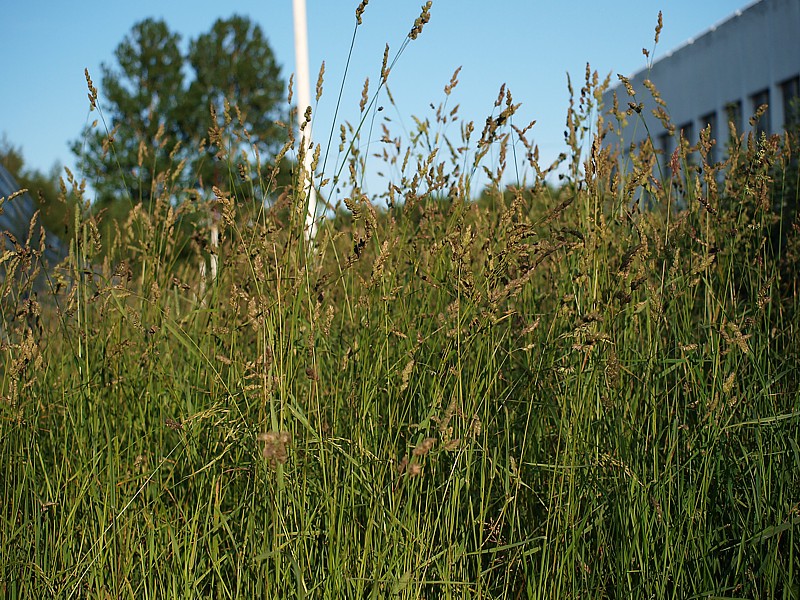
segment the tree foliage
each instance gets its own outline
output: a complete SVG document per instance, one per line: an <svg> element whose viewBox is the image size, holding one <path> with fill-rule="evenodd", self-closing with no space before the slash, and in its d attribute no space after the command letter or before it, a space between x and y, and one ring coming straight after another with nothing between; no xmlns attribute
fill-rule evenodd
<svg viewBox="0 0 800 600"><path fill-rule="evenodd" d="M181 189L209 190L213 184L223 189L243 188L257 201L264 195L255 170L239 168L239 164L258 156L262 161L271 156L281 140L281 131L274 122L284 117L280 103L285 87L273 53L260 27L244 16L216 20L210 31L190 40L186 53L181 51L182 39L161 20L149 19L137 23L115 50L115 66L103 65L101 115L72 146L80 167L95 187L98 205L123 214L132 203L141 202L147 204L164 191L173 196Z"/></svg>

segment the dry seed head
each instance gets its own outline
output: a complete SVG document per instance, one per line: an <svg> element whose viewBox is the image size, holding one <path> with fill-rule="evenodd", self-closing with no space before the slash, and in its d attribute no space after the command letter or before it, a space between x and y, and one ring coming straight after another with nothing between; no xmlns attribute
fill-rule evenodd
<svg viewBox="0 0 800 600"><path fill-rule="evenodd" d="M231 113L231 106L230 102L227 98L223 98L223 107L224 125L230 125L233 121Z"/></svg>
<svg viewBox="0 0 800 600"><path fill-rule="evenodd" d="M768 104L760 104L757 109L753 115L749 120L750 127L755 127L756 124L768 109Z"/></svg>
<svg viewBox="0 0 800 600"><path fill-rule="evenodd" d="M385 88L385 92L390 103L393 105L395 104L392 93L388 86ZM388 76L388 71L387 74Z"/></svg>
<svg viewBox="0 0 800 600"><path fill-rule="evenodd" d="M262 453L273 468L280 464L285 464L288 458L288 448L291 443L291 433L284 431L272 431L258 434L257 439L265 444Z"/></svg>
<svg viewBox="0 0 800 600"><path fill-rule="evenodd" d="M312 110L311 106L307 106L304 113L303 122L300 126L301 130L305 128L311 121L312 114Z"/></svg>
<svg viewBox="0 0 800 600"><path fill-rule="evenodd" d="M676 176L679 175L680 163L680 156L679 149L680 148L676 147L671 157L670 162L670 169L672 174Z"/></svg>
<svg viewBox="0 0 800 600"><path fill-rule="evenodd" d="M620 375L620 364L616 353L612 348L609 353L606 366L606 371L605 371L608 382L611 386L615 386L619 383Z"/></svg>
<svg viewBox="0 0 800 600"><path fill-rule="evenodd" d="M418 463L413 463L408 466L408 477L414 477L420 475L422 472L422 465Z"/></svg>
<svg viewBox="0 0 800 600"><path fill-rule="evenodd" d="M618 73L618 78L623 84L629 96L634 97L636 93L628 78Z"/></svg>
<svg viewBox="0 0 800 600"><path fill-rule="evenodd" d="M587 62L585 69L585 84L581 91L581 96L584 97L589 93L590 87L592 85L596 85L596 71L594 79L592 76L592 72L590 67L590 63Z"/></svg>
<svg viewBox="0 0 800 600"><path fill-rule="evenodd" d="M387 79L389 74L388 61L389 51L389 47L388 42L385 46L382 63L381 72L381 80L385 83Z"/></svg>
<svg viewBox="0 0 800 600"><path fill-rule="evenodd" d="M93 85L89 72L87 67L85 70L85 76L87 84L89 91L88 96L90 103L90 111L97 109L97 89Z"/></svg>
<svg viewBox="0 0 800 600"><path fill-rule="evenodd" d="M757 300L757 305L759 310L763 310L766 305L771 302L771 287L773 283L773 279L770 279L765 285L761 287L758 293Z"/></svg>
<svg viewBox="0 0 800 600"><path fill-rule="evenodd" d="M728 395L732 390L735 384L736 380L736 371L732 371L728 376L723 383L723 392Z"/></svg>
<svg viewBox="0 0 800 600"><path fill-rule="evenodd" d="M323 87L325 68L325 61L322 61L320 69L318 76L316 87L316 101L319 102L323 91Z"/></svg>
<svg viewBox="0 0 800 600"><path fill-rule="evenodd" d="M369 89L369 79L368 76L365 80L364 85L362 91L361 100L359 105L360 107L360 111L363 113L366 107L368 101Z"/></svg>
<svg viewBox="0 0 800 600"><path fill-rule="evenodd" d="M320 144L316 144L312 157L311 172L316 171L319 161L321 153L321 148Z"/></svg>
<svg viewBox="0 0 800 600"><path fill-rule="evenodd" d="M321 329L324 335L327 337L330 335L330 330L334 316L335 311L333 306L329 305L326 309L324 317L322 321Z"/></svg>
<svg viewBox="0 0 800 600"><path fill-rule="evenodd" d="M165 418L165 425L171 429L174 430L182 430L183 428L183 424L179 421L171 418L167 418L166 420Z"/></svg>
<svg viewBox="0 0 800 600"><path fill-rule="evenodd" d="M157 281L152 281L150 288L150 301L156 302L160 299L161 295L161 291Z"/></svg>
<svg viewBox="0 0 800 600"><path fill-rule="evenodd" d="M477 415L473 415L472 420L470 426L471 431L474 437L480 436L482 429L482 423L480 419Z"/></svg>
<svg viewBox="0 0 800 600"><path fill-rule="evenodd" d="M355 14L357 22L357 26L362 24L362 17L366 7L368 4L369 0L362 0L358 6Z"/></svg>
<svg viewBox="0 0 800 600"><path fill-rule="evenodd" d="M412 452L412 455L416 457L422 457L428 454L433 447L436 443L436 438L431 437L427 437L420 442L415 448Z"/></svg>
<svg viewBox="0 0 800 600"><path fill-rule="evenodd" d="M141 168L147 155L147 147L143 140L140 140L139 142L137 154L137 164L139 168Z"/></svg>
<svg viewBox="0 0 800 600"><path fill-rule="evenodd" d="M13 192L6 197L0 199L0 214L2 214L2 204L10 201L17 197L24 195L25 193L29 191L28 188L22 188ZM62 182L63 184L63 179Z"/></svg>
<svg viewBox="0 0 800 600"><path fill-rule="evenodd" d="M657 25L655 31L655 37L654 39L656 44L658 43L661 31L663 27L663 18L662 11L659 11L658 16L658 20Z"/></svg>
<svg viewBox="0 0 800 600"><path fill-rule="evenodd" d="M275 157L274 161L277 166L292 147L294 142L294 139L291 131L290 130L289 137L284 145Z"/></svg>
<svg viewBox="0 0 800 600"><path fill-rule="evenodd" d="M372 279L374 283L381 279L384 273L385 265L387 259L389 255L390 247L390 240L385 240L382 244L380 253L374 264L373 268Z"/></svg>
<svg viewBox="0 0 800 600"><path fill-rule="evenodd" d="M451 452L457 449L462 441L458 438L452 438L444 444L443 449L446 451Z"/></svg>
<svg viewBox="0 0 800 600"><path fill-rule="evenodd" d="M454 72L448 85L445 86L444 91L447 96L449 96L458 83L458 77L459 73L462 68L460 65Z"/></svg>
<svg viewBox="0 0 800 600"><path fill-rule="evenodd" d="M657 106L651 113L657 118L658 118L665 130L670 136L674 135L675 131L675 126L671 123L670 118L668 114L662 106ZM639 108L638 112L641 112L641 108Z"/></svg>
<svg viewBox="0 0 800 600"><path fill-rule="evenodd" d="M654 84L648 79L643 80L643 84L648 90L651 94L654 100L658 105L662 107L666 107L665 101L661 98L660 94Z"/></svg>
<svg viewBox="0 0 800 600"><path fill-rule="evenodd" d="M743 353L748 354L750 351L749 345L747 341L751 336L753 334L743 334L737 325L728 321L720 331L723 338L730 344L734 345ZM730 335L724 330L726 329L730 330Z"/></svg>
<svg viewBox="0 0 800 600"><path fill-rule="evenodd" d="M422 10L419 17L415 21L414 25L411 30L408 36L410 39L415 40L422 31L424 27L424 25L428 23L430 19L430 9L433 3L429 0L426 4L422 6Z"/></svg>
<svg viewBox="0 0 800 600"><path fill-rule="evenodd" d="M415 364L415 362L412 358L406 365L403 370L401 376L401 383L400 392L405 391L408 387L409 382L412 371Z"/></svg>
<svg viewBox="0 0 800 600"><path fill-rule="evenodd" d="M405 472L409 462L408 456L404 456L403 458L398 464L397 468L398 474L402 475Z"/></svg>
<svg viewBox="0 0 800 600"><path fill-rule="evenodd" d="M496 100L494 104L495 107L499 107L502 104L505 93L506 85L507 84L503 83L500 88L497 99Z"/></svg>

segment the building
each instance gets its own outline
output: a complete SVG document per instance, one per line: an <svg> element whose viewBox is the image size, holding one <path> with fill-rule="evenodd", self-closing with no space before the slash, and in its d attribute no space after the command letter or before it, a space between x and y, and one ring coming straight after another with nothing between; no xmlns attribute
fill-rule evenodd
<svg viewBox="0 0 800 600"><path fill-rule="evenodd" d="M0 251L14 249L13 239L23 245L27 240L31 221L37 209L37 205L31 196L26 193L7 200L10 196L19 191L20 187L10 173L0 163L0 198L4 199L0 208L0 240ZM46 233L44 259L47 265L55 265L65 256L66 252L59 239L51 233ZM39 246L38 228L34 232L33 246ZM5 279L5 269L0 264L0 283Z"/></svg>
<svg viewBox="0 0 800 600"><path fill-rule="evenodd" d="M629 96L624 85L617 84L603 95L605 109L612 107L613 93L617 93L620 109L627 108L629 102L643 103L642 115L646 120L647 128L630 116L629 124L622 132L623 139L608 140L627 151L631 143L639 146L650 134L655 148L663 152L661 160L668 161L676 146L679 133L693 145L698 139L699 131L710 125L713 137L718 143L712 150L712 160L720 160L729 139L729 122L733 122L739 134L751 131L749 121L760 105L769 106L755 125L756 132L778 133L800 118L800 0L758 0L748 5L653 63L651 67L635 73L628 79L636 92L635 99ZM671 122L677 128L673 136L669 134L651 111L657 106L643 82L648 79L652 81L665 103Z"/></svg>

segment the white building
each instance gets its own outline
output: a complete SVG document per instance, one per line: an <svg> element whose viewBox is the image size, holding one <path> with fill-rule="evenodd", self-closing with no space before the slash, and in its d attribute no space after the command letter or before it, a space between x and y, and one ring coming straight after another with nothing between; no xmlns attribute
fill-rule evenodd
<svg viewBox="0 0 800 600"><path fill-rule="evenodd" d="M653 63L651 67L628 77L637 95L631 99L623 84L616 85L603 96L606 111L612 106L612 94L616 91L620 109L628 108L628 102L643 103L642 115L646 121L654 146L663 152L667 162L674 149L679 131L692 144L697 141L700 130L711 124L712 136L717 141L712 158L719 161L728 139L728 121L734 122L739 135L750 130L749 119L760 105L767 104L769 108L756 125L757 132L778 133L791 123L797 123L800 115L797 99L800 95L800 0L757 0ZM657 106L650 93L642 83L647 79L651 80L666 103L666 109L676 130L671 137L651 111ZM638 145L648 137L647 130L633 113L628 119L629 124L623 132L622 149L628 149L631 143Z"/></svg>

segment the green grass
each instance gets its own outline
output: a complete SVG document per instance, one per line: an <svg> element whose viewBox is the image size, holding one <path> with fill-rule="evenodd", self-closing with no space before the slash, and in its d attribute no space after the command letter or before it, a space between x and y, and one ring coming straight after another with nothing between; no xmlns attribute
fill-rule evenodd
<svg viewBox="0 0 800 600"><path fill-rule="evenodd" d="M387 159L397 187L368 200L358 186L367 163L355 128L335 184L349 191L347 205L324 220L312 255L303 240L303 199L292 193L262 212L243 199L218 197L223 216L217 279L201 281L198 266L210 253L176 225L208 207L169 209L173 189L106 236L87 203L78 214L69 257L49 274L49 291L31 297L27 277L7 276L3 282L0 395L0 591L7 598L284 598L800 598L800 352L796 213L781 232L781 251L774 251L774 206L780 199L796 207L796 172L782 146L754 140L725 164L708 165L702 148L684 149L681 171L660 184L614 168L620 159L579 136L584 123L603 133L614 115L597 120L591 100L602 86L587 73L585 102L571 109L570 172L559 191L545 185L543 169L525 189L490 187L476 200L471 190L477 170L500 182L508 153L531 150L513 124L514 104L501 94L493 127L449 143L443 120L426 119ZM21 248L3 258L7 273L37 270L36 255ZM635 209L640 194L649 194L652 210ZM196 225L196 239L208 239L208 226Z"/></svg>

